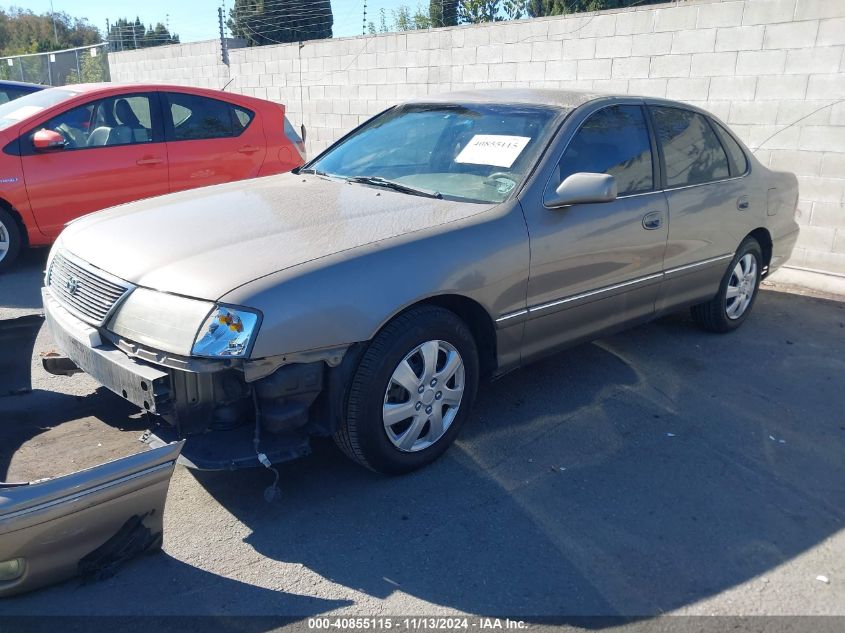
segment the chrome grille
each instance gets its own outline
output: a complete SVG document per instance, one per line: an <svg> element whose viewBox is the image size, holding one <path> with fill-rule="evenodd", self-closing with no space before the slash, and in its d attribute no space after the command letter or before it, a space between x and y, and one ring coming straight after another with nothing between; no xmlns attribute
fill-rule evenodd
<svg viewBox="0 0 845 633"><path fill-rule="evenodd" d="M59 250L53 257L47 275L47 284L52 294L58 302L81 319L95 326L102 326L120 300L132 289L131 285L101 271L95 269Z"/></svg>

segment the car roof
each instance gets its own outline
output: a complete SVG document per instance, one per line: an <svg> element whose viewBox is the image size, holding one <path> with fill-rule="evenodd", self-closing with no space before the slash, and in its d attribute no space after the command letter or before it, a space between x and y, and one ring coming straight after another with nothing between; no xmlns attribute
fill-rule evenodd
<svg viewBox="0 0 845 633"><path fill-rule="evenodd" d="M34 91L49 88L49 86L33 83L16 81L12 80L0 80L0 86L4 87L30 89Z"/></svg>
<svg viewBox="0 0 845 633"><path fill-rule="evenodd" d="M123 91L127 89L140 92L169 90L207 96L213 98L229 100L235 103L275 103L284 106L284 104L235 92L225 92L219 89L198 87L164 83L140 83L118 82L101 82L97 83L69 84L58 88L72 91L78 94L87 94L101 92L107 93Z"/></svg>
<svg viewBox="0 0 845 633"><path fill-rule="evenodd" d="M590 101L611 96L606 94L568 90L526 89L479 89L472 90L449 92L421 97L407 101L407 103L468 103L491 104L517 104L547 106L563 109L572 109Z"/></svg>

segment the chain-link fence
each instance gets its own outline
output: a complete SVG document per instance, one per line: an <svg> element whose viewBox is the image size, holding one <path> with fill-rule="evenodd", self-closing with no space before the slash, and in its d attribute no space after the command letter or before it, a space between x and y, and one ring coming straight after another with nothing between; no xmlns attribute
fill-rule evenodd
<svg viewBox="0 0 845 633"><path fill-rule="evenodd" d="M5 57L0 57L0 79L20 81L56 86L69 84L110 81L110 75L107 57L108 45L104 43L96 45L51 52Z"/></svg>

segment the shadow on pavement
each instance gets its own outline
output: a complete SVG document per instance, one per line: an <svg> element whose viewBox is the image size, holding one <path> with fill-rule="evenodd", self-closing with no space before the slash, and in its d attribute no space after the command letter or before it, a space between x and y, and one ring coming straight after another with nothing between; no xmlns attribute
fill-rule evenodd
<svg viewBox="0 0 845 633"><path fill-rule="evenodd" d="M23 252L10 270L0 275L0 315L4 310L13 309L25 309L42 310L41 290L49 249L43 248L33 248Z"/></svg>
<svg viewBox="0 0 845 633"><path fill-rule="evenodd" d="M351 465L327 442L319 443L314 457L282 468L283 502L268 506L260 500L267 472L196 473L198 480L222 505L253 531L246 541L260 553L276 560L301 564L330 580L381 599L399 591L441 606L477 614L554 615L655 615L696 602L770 570L843 529L845 429L841 376L845 373L844 309L838 302L763 292L754 315L742 330L726 337L701 333L681 314L593 344L582 346L510 375L482 389L476 414L464 429L456 447L432 467L402 478L384 478Z"/></svg>
<svg viewBox="0 0 845 633"><path fill-rule="evenodd" d="M33 355L35 340L44 321L43 317L39 315L27 315L12 319L0 320L0 371L0 398L7 396L18 395L30 392L32 388L31 375L29 369Z"/></svg>
<svg viewBox="0 0 845 633"><path fill-rule="evenodd" d="M301 565L325 579L377 599L413 597L445 608L480 614L507 614L525 617L595 615L652 616L696 602L770 571L841 530L845 519L845 394L841 391L845 365L845 303L763 291L752 316L741 330L726 336L704 334L680 314L554 356L481 388L477 408L454 447L433 466L402 478L387 478L365 471L343 458L329 440L316 441L314 456L280 466L282 499L265 504L261 493L271 478L266 470L193 474L205 489L246 532L245 542L269 560ZM232 565L231 574L257 579L254 586L204 572L164 556L136 564L91 594L79 587L80 600L96 595L120 596L116 603L91 606L91 612L110 613L137 587L148 612L319 614L340 604L262 588L273 580ZM26 598L17 609L46 611L65 586ZM3 443L2 463L21 443ZM193 503L182 491L168 503ZM39 412L32 412L26 424L38 424ZM64 413L49 418L60 424Z"/></svg>

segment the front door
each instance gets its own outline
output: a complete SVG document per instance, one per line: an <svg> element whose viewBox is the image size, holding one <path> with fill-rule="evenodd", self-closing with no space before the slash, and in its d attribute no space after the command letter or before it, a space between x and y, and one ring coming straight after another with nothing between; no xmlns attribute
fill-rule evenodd
<svg viewBox="0 0 845 633"><path fill-rule="evenodd" d="M616 178L618 199L605 203L579 204L554 209L545 207L540 199L523 201L531 245L531 260L523 351L523 360L527 361L546 352L652 316L661 280L668 225L668 211L666 199L660 188L653 141L642 104L633 102L602 107L585 118L563 152L546 186L546 197L568 176L577 172L608 173Z"/></svg>
<svg viewBox="0 0 845 633"><path fill-rule="evenodd" d="M167 173L167 156L157 116L158 110L149 94L136 93L108 97L72 108L35 127L21 138L21 158L26 187L32 210L41 232L55 238L67 222L88 213L131 201L167 193L169 189ZM57 132L66 140L63 148L39 151L34 149L31 138L34 132L45 128Z"/></svg>

